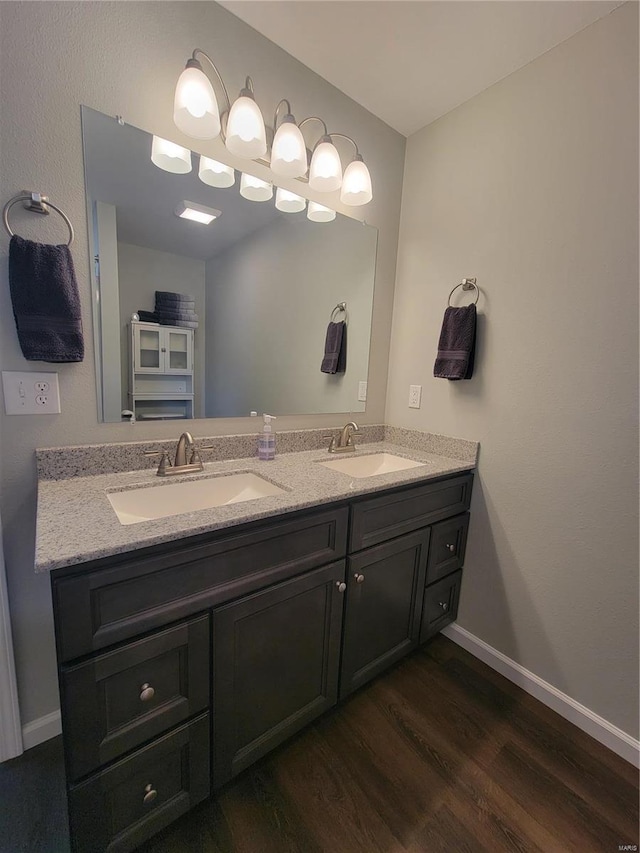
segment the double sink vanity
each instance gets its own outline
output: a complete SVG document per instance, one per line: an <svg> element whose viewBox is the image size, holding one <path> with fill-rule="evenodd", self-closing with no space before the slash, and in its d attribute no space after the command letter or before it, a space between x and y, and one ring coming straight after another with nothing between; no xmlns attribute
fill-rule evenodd
<svg viewBox="0 0 640 853"><path fill-rule="evenodd" d="M51 572L72 846L77 853L131 850L455 619L459 598L477 444L387 427L365 427L357 451L329 455L318 430L279 435L279 445L287 450L268 463L256 460L232 437L213 439L216 461L174 477L156 478L156 469L132 470L144 453L163 449L147 444L40 450L36 570Z"/></svg>

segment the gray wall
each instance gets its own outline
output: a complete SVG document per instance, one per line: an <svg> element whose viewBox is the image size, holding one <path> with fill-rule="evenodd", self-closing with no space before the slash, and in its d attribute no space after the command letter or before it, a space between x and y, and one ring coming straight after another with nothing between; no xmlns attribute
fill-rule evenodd
<svg viewBox="0 0 640 853"><path fill-rule="evenodd" d="M207 263L207 328L206 359L207 413L259 411L276 414L296 412L362 412L366 405L358 400L358 381L367 379L369 343L376 250L376 231L343 217L332 223L311 223L305 220L279 220L217 255ZM328 323L336 303L346 300L348 315L346 372L330 376L320 372ZM345 319L341 312L335 319Z"/></svg>
<svg viewBox="0 0 640 853"><path fill-rule="evenodd" d="M387 420L396 424L479 440L481 444L459 624L634 737L638 728L638 5L629 3L408 139L388 390ZM476 375L472 381L452 383L432 376L439 331L449 289L463 277L476 275L482 290ZM423 384L422 409L407 409L408 384Z"/></svg>
<svg viewBox="0 0 640 853"><path fill-rule="evenodd" d="M323 115L331 129L352 135L358 142L373 176L375 199L365 210L367 221L379 228L368 410L363 422L379 422L383 419L405 143L404 138L214 2L56 2L38 3L0 2L0 199L4 201L26 187L44 191L70 215L78 233L73 252L83 304L88 351L84 364L59 366L62 415L4 419L1 480L3 496L2 514L23 724L55 710L58 702L48 577L33 574L36 492L35 447L176 436L176 427L169 423L125 425L97 423L80 116L82 103L215 157L220 143L200 144L179 135L171 118L176 78L196 45L212 53L231 92L238 92L247 73L254 76L257 100L269 117L280 98L288 97L299 120L306 115ZM7 235L0 242L0 339L2 364L7 370L30 369L20 353L13 324L7 280ZM34 238L60 240L64 232L53 216L47 221L17 211L15 221L19 233ZM200 422L196 435L255 430L255 422L239 419ZM279 419L278 428L337 424L334 415Z"/></svg>
<svg viewBox="0 0 640 853"><path fill-rule="evenodd" d="M205 261L125 243L119 241L117 245L120 303L121 368L123 408L130 408L128 397L130 369L129 360L129 343L131 314L140 310L154 311L156 290L186 293L195 296L195 311L199 318L199 326L194 335L194 380L196 417L201 417L204 411L205 305Z"/></svg>

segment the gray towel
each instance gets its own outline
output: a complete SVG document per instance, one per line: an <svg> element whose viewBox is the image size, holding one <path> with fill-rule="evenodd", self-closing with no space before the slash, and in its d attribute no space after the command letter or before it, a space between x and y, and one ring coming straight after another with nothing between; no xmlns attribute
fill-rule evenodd
<svg viewBox="0 0 640 853"><path fill-rule="evenodd" d="M69 362L81 362L84 357L84 345L80 301L71 253L67 245L55 245L41 244L14 235L10 240L9 261L9 283L14 316L21 350L26 359L56 363Z"/></svg>
<svg viewBox="0 0 640 853"><path fill-rule="evenodd" d="M434 377L452 380L471 379L473 374L475 355L476 327L476 307L474 303L470 305L456 308L448 307L445 312L438 347L438 352L434 367Z"/></svg>
<svg viewBox="0 0 640 853"><path fill-rule="evenodd" d="M169 292L155 291L156 305L165 304L175 305L177 303L194 303L195 299L194 295Z"/></svg>
<svg viewBox="0 0 640 853"><path fill-rule="evenodd" d="M155 315L161 319L178 320L178 319L198 322L198 316L194 311L189 311L162 309L156 305Z"/></svg>
<svg viewBox="0 0 640 853"><path fill-rule="evenodd" d="M342 373L346 371L346 324L343 320L339 322L330 322L328 326L326 335L324 356L321 365L321 372L331 374Z"/></svg>

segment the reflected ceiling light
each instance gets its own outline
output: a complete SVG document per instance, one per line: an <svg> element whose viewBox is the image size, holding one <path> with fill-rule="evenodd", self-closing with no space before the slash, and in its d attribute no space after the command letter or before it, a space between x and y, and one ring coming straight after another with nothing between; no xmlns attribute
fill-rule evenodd
<svg viewBox="0 0 640 853"><path fill-rule="evenodd" d="M272 198L273 194L273 186L269 183L262 180L252 175L243 172L241 176L240 187L240 193L244 198L254 201L266 201Z"/></svg>
<svg viewBox="0 0 640 853"><path fill-rule="evenodd" d="M263 116L255 100L252 79L247 76L245 87L241 91L239 96L230 109L226 130L226 147L232 154L249 159L256 159L264 156L267 152L266 131Z"/></svg>
<svg viewBox="0 0 640 853"><path fill-rule="evenodd" d="M192 167L191 160L191 153L188 149L160 137L154 135L152 142L151 160L158 167L168 172L178 174L185 174L190 172Z"/></svg>
<svg viewBox="0 0 640 853"><path fill-rule="evenodd" d="M303 211L306 206L306 199L285 189L277 187L275 206L278 210L287 213L295 213Z"/></svg>
<svg viewBox="0 0 640 853"><path fill-rule="evenodd" d="M361 156L358 152L352 161L346 168L343 178L340 197L341 202L350 206L357 206L366 204L372 200L372 187L370 173Z"/></svg>
<svg viewBox="0 0 640 853"><path fill-rule="evenodd" d="M301 131L296 123L288 100L282 99L276 108L274 119L274 128L276 128L271 151L271 169L276 174L291 177L303 177L307 171L307 158L306 145ZM279 107L285 103L288 111L283 118L279 127L277 127L277 118Z"/></svg>
<svg viewBox="0 0 640 853"><path fill-rule="evenodd" d="M308 205L307 218L314 222L329 222L335 220L336 216L336 211L314 201L310 200Z"/></svg>
<svg viewBox="0 0 640 853"><path fill-rule="evenodd" d="M208 225L213 221L221 216L221 211L197 203L185 201L175 209L175 213L181 218L197 222L201 224Z"/></svg>
<svg viewBox="0 0 640 853"><path fill-rule="evenodd" d="M201 154L199 162L199 170L198 174L201 181L206 184L214 187L225 188L233 186L235 182L235 172L232 167L205 156Z"/></svg>
<svg viewBox="0 0 640 853"><path fill-rule="evenodd" d="M342 181L342 167L339 155L329 135L325 134L315 146L311 160L309 171L309 185L312 189L320 191L334 191L340 188Z"/></svg>
<svg viewBox="0 0 640 853"><path fill-rule="evenodd" d="M174 99L174 122L179 129L190 137L201 139L211 139L217 137L220 133L221 128L218 104L211 82L204 72L201 64L194 56L187 63L177 82Z"/></svg>

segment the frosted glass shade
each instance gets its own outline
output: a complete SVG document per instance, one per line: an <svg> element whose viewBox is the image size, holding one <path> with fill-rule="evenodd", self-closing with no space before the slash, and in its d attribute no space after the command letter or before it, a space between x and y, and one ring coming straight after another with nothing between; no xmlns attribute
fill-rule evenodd
<svg viewBox="0 0 640 853"><path fill-rule="evenodd" d="M297 213L303 211L306 206L306 199L283 188L277 188L275 206L279 210L286 213Z"/></svg>
<svg viewBox="0 0 640 853"><path fill-rule="evenodd" d="M267 150L266 139L266 132L262 114L251 93L245 89L231 107L226 128L226 147L234 155L250 159L256 159L265 155Z"/></svg>
<svg viewBox="0 0 640 853"><path fill-rule="evenodd" d="M271 155L271 169L276 174L291 177L301 177L307 173L307 158L305 141L301 132L292 116L288 115L283 120L276 132L273 141Z"/></svg>
<svg viewBox="0 0 640 853"><path fill-rule="evenodd" d="M266 201L272 198L273 194L273 189L272 185L254 176L242 172L240 186L240 193L244 198L254 201Z"/></svg>
<svg viewBox="0 0 640 853"><path fill-rule="evenodd" d="M160 137L154 135L152 142L151 160L158 167L168 172L178 174L185 174L190 172L192 167L191 160L191 153L188 149Z"/></svg>
<svg viewBox="0 0 640 853"><path fill-rule="evenodd" d="M342 167L338 152L328 136L324 136L315 148L311 160L309 172L309 185L312 189L320 191L334 191L340 188L342 181Z"/></svg>
<svg viewBox="0 0 640 853"><path fill-rule="evenodd" d="M336 217L336 211L329 208L314 201L309 201L307 214L307 218L314 222L328 222L333 221Z"/></svg>
<svg viewBox="0 0 640 853"><path fill-rule="evenodd" d="M370 174L368 169L359 154L355 159L348 165L344 173L340 197L341 202L350 206L357 206L366 204L372 200L372 187Z"/></svg>
<svg viewBox="0 0 640 853"><path fill-rule="evenodd" d="M221 130L218 104L211 83L200 67L194 64L187 67L179 77L176 87L174 101L174 122L179 129L189 136L200 139L210 139L218 136Z"/></svg>
<svg viewBox="0 0 640 853"><path fill-rule="evenodd" d="M203 155L200 155L199 170L198 174L201 181L206 184L214 187L225 188L233 186L235 182L235 172L233 168Z"/></svg>

